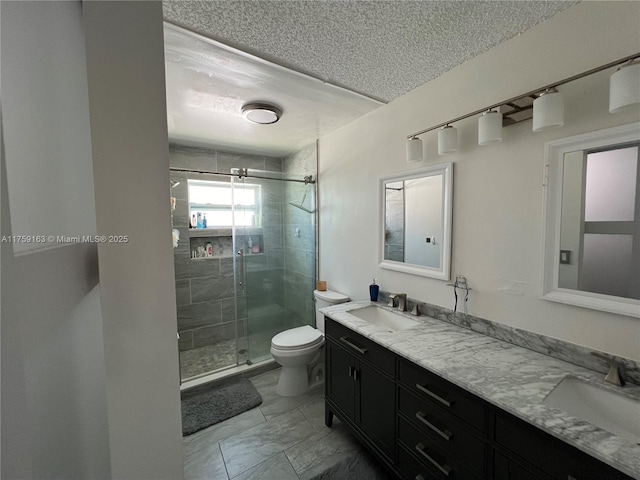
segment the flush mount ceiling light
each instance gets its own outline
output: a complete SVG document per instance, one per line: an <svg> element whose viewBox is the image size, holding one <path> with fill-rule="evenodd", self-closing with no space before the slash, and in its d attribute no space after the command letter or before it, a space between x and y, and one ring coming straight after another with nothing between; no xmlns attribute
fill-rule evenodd
<svg viewBox="0 0 640 480"><path fill-rule="evenodd" d="M272 124L277 122L280 118L282 114L282 110L273 105L265 103L259 103L248 103L242 107L242 114L244 118L253 123L262 124Z"/></svg>

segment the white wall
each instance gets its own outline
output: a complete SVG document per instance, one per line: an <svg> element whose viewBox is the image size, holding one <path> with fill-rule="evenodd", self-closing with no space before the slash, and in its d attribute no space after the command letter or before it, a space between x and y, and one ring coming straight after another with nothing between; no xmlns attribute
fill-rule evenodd
<svg viewBox="0 0 640 480"><path fill-rule="evenodd" d="M98 275L97 246L89 244L71 245L16 257L11 243L3 242L1 247L2 267L2 440L2 478L110 478L110 464L103 343ZM2 2L3 120L11 125L2 131L2 161L2 236L34 234L93 234L96 230L83 33L81 2L52 3ZM17 252L49 244L20 244ZM49 80L47 87L37 83L39 79ZM12 193L10 213L7 183ZM6 176L7 163L15 168Z"/></svg>
<svg viewBox="0 0 640 480"><path fill-rule="evenodd" d="M170 215L169 168L165 91L162 7L160 1L90 1L83 4L86 39L88 80L95 182L97 230L99 235L128 235L128 243L100 243L98 247L100 274L112 476L124 479L177 479L183 476L176 309Z"/></svg>
<svg viewBox="0 0 640 480"><path fill-rule="evenodd" d="M334 288L356 299L366 299L369 279L375 276L383 289L407 293L411 297L452 308L453 292L444 282L377 268L377 178L421 166L405 163L405 137L411 133L637 52L640 26L640 2L583 2L430 82L387 105L320 140L319 155L320 246L320 276ZM543 186L544 142L638 120L638 111L613 115L608 114L608 78L614 69L562 86L566 103L565 127L533 134L530 121L503 129L503 143L477 147L476 117L459 123L459 152L441 157L437 155L437 134L424 134L426 160L420 164L432 165L449 161L455 162L453 217L452 275L465 274L473 290L469 303L470 314L634 359L640 359L640 320L544 301L539 298Z"/></svg>
<svg viewBox="0 0 640 480"><path fill-rule="evenodd" d="M82 9L80 1L68 1L57 5L44 2L3 2L2 8L5 12L2 28L3 43L2 58L4 89L3 112L9 200L14 235L38 235L71 237L96 234L93 183L85 180L92 177L90 132ZM64 242L48 240L44 242L21 242L12 244L15 252L25 252L62 246Z"/></svg>
<svg viewBox="0 0 640 480"><path fill-rule="evenodd" d="M560 249L570 251L570 264L559 264L558 275L558 284L561 288L578 289L579 267L582 238L583 186L584 151L577 151L565 154L563 164L562 206L561 217Z"/></svg>
<svg viewBox="0 0 640 480"><path fill-rule="evenodd" d="M95 202L78 227L105 235L128 235L128 243L82 243L15 257L11 243L1 243L2 343L2 387L1 476L8 479L57 478L179 479L183 477L176 314L169 203L169 172L164 75L162 8L160 1L137 2L18 2L34 16L9 17L2 1L2 22L16 21L31 39L48 34L35 18L49 19L51 9L66 12L63 17L70 25L57 35L80 28L86 41L87 89L75 89L75 94L89 99L91 138L89 142L86 115L72 109L62 110L60 122L84 122L82 130L59 138L56 124L24 121L31 141L44 151L51 136L66 143L92 144L89 153L71 144L67 152L80 167L63 180L83 186L69 192L68 201L83 202L88 188ZM4 144L19 140L5 131L2 136L2 236L10 236L15 222L10 213L7 181L14 190L23 188L33 202L50 202L47 191L5 174ZM29 55L21 61L34 62L36 69L56 60ZM46 187L58 186L61 178L53 174L41 179ZM13 87L30 89L31 81ZM36 218L26 209L27 223ZM68 212L66 204L58 207Z"/></svg>

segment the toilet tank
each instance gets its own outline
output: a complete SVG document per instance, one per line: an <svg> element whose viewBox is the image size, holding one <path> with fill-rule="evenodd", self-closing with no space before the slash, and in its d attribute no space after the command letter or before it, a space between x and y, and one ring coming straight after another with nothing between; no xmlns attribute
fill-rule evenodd
<svg viewBox="0 0 640 480"><path fill-rule="evenodd" d="M316 303L315 307L316 315L316 328L322 332L324 332L324 315L318 311L321 308L347 302L351 299L349 297L341 293L329 290L324 291L314 290L314 295Z"/></svg>

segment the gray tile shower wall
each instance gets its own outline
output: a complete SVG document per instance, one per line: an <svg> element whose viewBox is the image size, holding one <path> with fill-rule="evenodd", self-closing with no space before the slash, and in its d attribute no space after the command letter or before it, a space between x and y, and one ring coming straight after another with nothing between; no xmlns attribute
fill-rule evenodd
<svg viewBox="0 0 640 480"><path fill-rule="evenodd" d="M285 293L285 304L287 311L297 319L297 325L304 324L314 324L315 318L315 305L312 293L315 287L317 264L317 257L316 200L316 184L287 183L285 190L284 221ZM317 174L317 148L315 143L304 148L298 152L284 159L283 164L283 171L287 173L302 176L312 175L316 180ZM313 213L294 207L291 203L300 205Z"/></svg>
<svg viewBox="0 0 640 480"><path fill-rule="evenodd" d="M563 341L558 339L501 324L482 318L458 312L442 307L413 299L408 299L408 309L411 310L415 304L419 304L419 309L422 314L443 321L543 354L595 371L606 374L609 369L606 363L592 355L593 349ZM640 361L614 356L604 352L599 352L614 358L620 363L622 374L626 380L640 386ZM379 302L389 303L389 292L380 290Z"/></svg>
<svg viewBox="0 0 640 480"><path fill-rule="evenodd" d="M384 258L388 260L404 262L404 190L396 190L392 188L402 188L400 181L396 186L392 186L385 191L386 200L385 237Z"/></svg>
<svg viewBox="0 0 640 480"><path fill-rule="evenodd" d="M187 179L202 179L229 182L229 177L205 175L171 171L171 180L181 183L171 190L171 195L176 198L176 206L172 216L173 228L179 229L180 237L178 247L174 249L178 329L180 335L179 346L180 351L214 344L245 335L247 311L244 298L236 305L234 298L233 253L230 247L230 229L228 238L220 237L212 241L217 258L191 259L191 250L199 243L207 244L205 238L193 238L193 246L190 241L188 195ZM208 172L228 173L233 168L244 167L278 172L282 172L282 159L256 155L239 154L203 148L171 144L170 149L170 166ZM282 248L270 247L272 239L282 239L282 211L283 193L269 186L269 182L260 182L263 186L264 210L265 251L258 255L247 258L247 271L254 283L266 286L279 283L272 279L273 271L266 275L261 265L283 269L284 257ZM284 305L284 291L280 292L270 290L271 299ZM264 291L256 292L257 299L264 298ZM236 309L239 313L236 322Z"/></svg>

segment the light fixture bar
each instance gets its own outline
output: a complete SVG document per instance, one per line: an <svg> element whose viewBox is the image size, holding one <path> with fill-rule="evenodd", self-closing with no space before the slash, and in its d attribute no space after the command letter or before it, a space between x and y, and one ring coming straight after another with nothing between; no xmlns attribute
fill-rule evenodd
<svg viewBox="0 0 640 480"><path fill-rule="evenodd" d="M544 86L523 94L475 111L447 121L409 135L405 138L409 139L471 117L516 101L526 97L532 96L567 83L574 81L599 72L622 64L626 62L640 58L640 52L620 59L567 78L557 82Z"/></svg>

